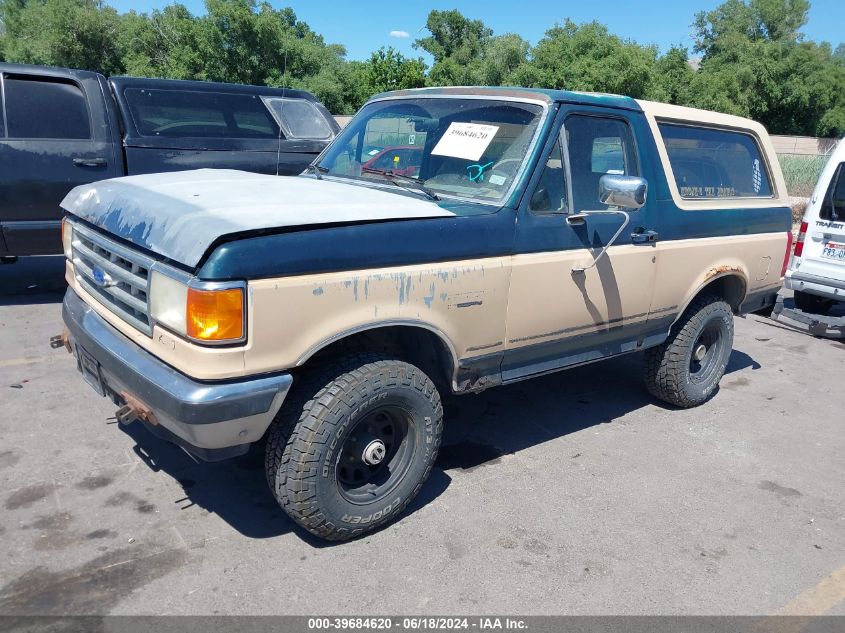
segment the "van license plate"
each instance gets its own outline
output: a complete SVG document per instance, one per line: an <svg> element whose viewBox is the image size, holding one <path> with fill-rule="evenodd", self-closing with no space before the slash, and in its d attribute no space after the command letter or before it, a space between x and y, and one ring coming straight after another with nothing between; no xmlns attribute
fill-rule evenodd
<svg viewBox="0 0 845 633"><path fill-rule="evenodd" d="M100 365L94 358L79 345L77 343L76 347L78 363L78 368L82 374L86 382L98 393L102 396L106 396L100 371Z"/></svg>
<svg viewBox="0 0 845 633"><path fill-rule="evenodd" d="M838 260L845 261L845 243L828 242L823 248L822 257Z"/></svg>

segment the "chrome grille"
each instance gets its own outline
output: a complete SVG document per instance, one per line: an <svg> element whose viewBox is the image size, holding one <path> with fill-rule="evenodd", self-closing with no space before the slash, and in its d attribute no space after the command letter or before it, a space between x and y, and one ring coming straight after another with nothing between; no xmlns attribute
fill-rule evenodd
<svg viewBox="0 0 845 633"><path fill-rule="evenodd" d="M122 319L147 335L152 335L148 301L150 270L155 260L114 241L93 230L74 224L72 255L76 278L83 288Z"/></svg>

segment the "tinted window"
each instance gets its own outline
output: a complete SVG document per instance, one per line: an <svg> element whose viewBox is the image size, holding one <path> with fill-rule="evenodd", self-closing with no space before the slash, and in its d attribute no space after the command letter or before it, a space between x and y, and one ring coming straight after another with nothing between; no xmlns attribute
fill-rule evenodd
<svg viewBox="0 0 845 633"><path fill-rule="evenodd" d="M4 114L3 103L2 87L0 84L0 138L6 137L5 136Z"/></svg>
<svg viewBox="0 0 845 633"><path fill-rule="evenodd" d="M223 138L277 138L280 133L271 115L258 96L195 91L186 91L130 88L125 90L124 94L137 129L141 136Z"/></svg>
<svg viewBox="0 0 845 633"><path fill-rule="evenodd" d="M563 158L560 142L557 140L548 158L539 182L530 200L530 210L539 213L554 213L567 212L567 196Z"/></svg>
<svg viewBox="0 0 845 633"><path fill-rule="evenodd" d="M824 198L820 211L819 217L824 220L839 221L845 220L845 163L840 163L835 172Z"/></svg>
<svg viewBox="0 0 845 633"><path fill-rule="evenodd" d="M768 173L756 140L750 135L733 131L668 124L660 124L659 128L665 144L671 166L680 195L685 198L704 199L742 197L772 197L772 191Z"/></svg>
<svg viewBox="0 0 845 633"><path fill-rule="evenodd" d="M90 119L85 98L80 88L73 84L29 79L5 78L5 96L6 120L9 138L46 139L89 139L91 135Z"/></svg>
<svg viewBox="0 0 845 633"><path fill-rule="evenodd" d="M271 109L275 118L281 125L286 136L291 138L324 140L332 137L332 130L319 109L312 102L302 99L274 97L265 97L264 100Z"/></svg>
<svg viewBox="0 0 845 633"><path fill-rule="evenodd" d="M623 120L582 115L572 115L565 120L565 127L574 207L576 211L607 209L607 205L603 204L599 201L599 179L605 174L628 175L639 176L637 157L633 136L627 123Z"/></svg>

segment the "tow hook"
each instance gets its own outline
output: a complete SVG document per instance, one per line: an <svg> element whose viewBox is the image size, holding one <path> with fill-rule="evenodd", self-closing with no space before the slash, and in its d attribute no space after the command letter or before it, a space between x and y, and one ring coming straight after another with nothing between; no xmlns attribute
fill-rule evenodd
<svg viewBox="0 0 845 633"><path fill-rule="evenodd" d="M51 348L56 349L63 347L67 350L68 353L72 353L70 342L67 330L65 329L61 334L53 336L49 340Z"/></svg>
<svg viewBox="0 0 845 633"><path fill-rule="evenodd" d="M126 426L137 420L154 425L158 425L158 421L154 413L148 407L126 392L122 392L119 394L125 403L121 408L116 411L115 416L118 422L122 425Z"/></svg>

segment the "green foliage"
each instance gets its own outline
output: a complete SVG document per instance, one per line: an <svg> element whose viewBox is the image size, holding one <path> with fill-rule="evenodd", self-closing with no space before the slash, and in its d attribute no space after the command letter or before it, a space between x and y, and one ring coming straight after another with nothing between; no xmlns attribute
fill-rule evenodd
<svg viewBox="0 0 845 633"><path fill-rule="evenodd" d="M140 15L134 12L123 15L121 39L123 43L123 59L126 73L133 76L161 77L179 79L194 79L202 77L205 64L201 55L199 44L200 36L200 26L183 4L173 4L160 11L157 10L148 15Z"/></svg>
<svg viewBox="0 0 845 633"><path fill-rule="evenodd" d="M657 55L656 47L645 47L610 34L607 27L597 22L578 25L567 19L563 24L549 29L534 49L533 56L534 86L584 91L593 91L623 94L638 98L645 97L648 92Z"/></svg>
<svg viewBox="0 0 845 633"><path fill-rule="evenodd" d="M301 88L314 92L335 113L353 112L366 97L359 88L360 73L345 58L343 46L327 44L288 8L276 10L269 3L252 0L207 0L205 16L193 16L183 4L173 4L145 15L132 11L122 15L98 0L0 0L0 19L4 28L0 35L0 49L7 61L72 67L99 71L107 75L125 73L140 76L194 79Z"/></svg>
<svg viewBox="0 0 845 633"><path fill-rule="evenodd" d="M422 58L414 59L408 59L391 47L386 48L382 47L377 51L373 52L364 69L363 79L366 83L367 92L371 94L387 91L423 87L426 80L425 75L426 65Z"/></svg>
<svg viewBox="0 0 845 633"><path fill-rule="evenodd" d="M828 159L828 156L810 156L786 154L779 154L778 158L786 183L789 195L799 197L810 197L815 186Z"/></svg>
<svg viewBox="0 0 845 633"><path fill-rule="evenodd" d="M693 105L751 117L764 123L771 132L813 135L821 133L843 133L845 127L838 127L838 118L828 116L824 126L822 122L828 112L845 103L845 67L837 62L830 45L804 41L800 29L806 22L809 5L808 0L728 0L714 10L697 14L694 25L696 33L696 51L703 54L700 71L695 75L688 101Z"/></svg>
<svg viewBox="0 0 845 633"><path fill-rule="evenodd" d="M566 20L553 26L535 46L513 33L497 35L480 20L467 18L457 10L432 10L425 23L429 34L412 44L434 58L430 70L422 58L408 58L391 47L377 49L366 61L347 61L344 46L327 43L289 8L276 9L266 0L206 0L206 12L198 17L178 2L148 13L118 13L101 0L0 0L0 60L81 68L114 74L224 81L301 88L315 93L333 113L351 113L375 92L428 85L514 85L617 93L748 116L764 123L773 133L833 136L845 134L845 46L806 41L801 31L807 19L810 0L731 0L693 17L696 64L690 65L690 52L678 45L665 52L618 37L598 22L579 24Z"/></svg>
<svg viewBox="0 0 845 633"><path fill-rule="evenodd" d="M444 11L432 10L427 17L426 28L432 36L416 40L413 45L417 48L421 48L431 54L436 64L449 58L468 63L479 56L493 32L480 20L470 20L464 16L457 10Z"/></svg>
<svg viewBox="0 0 845 633"><path fill-rule="evenodd" d="M81 68L97 68L108 74L123 72L123 67L119 45L120 17L115 10L95 0L1 0L0 5L0 20L3 24L2 42L0 46L7 61L36 64L69 66Z"/></svg>
<svg viewBox="0 0 845 633"><path fill-rule="evenodd" d="M687 49L679 46L673 46L662 56L655 61L651 88L648 93L648 97L653 100L677 104L685 104L690 102L691 96L691 86L696 73L690 65Z"/></svg>

